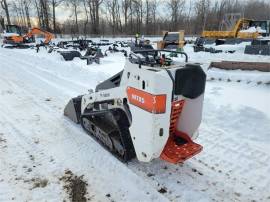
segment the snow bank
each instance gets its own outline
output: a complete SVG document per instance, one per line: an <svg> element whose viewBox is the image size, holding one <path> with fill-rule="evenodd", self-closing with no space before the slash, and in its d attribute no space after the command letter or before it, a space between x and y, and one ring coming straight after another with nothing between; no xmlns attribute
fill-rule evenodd
<svg viewBox="0 0 270 202"><path fill-rule="evenodd" d="M240 32L245 33L257 33L255 32L262 33L266 33L267 31L258 26L259 27L249 27L248 29L244 30L240 30Z"/></svg>
<svg viewBox="0 0 270 202"><path fill-rule="evenodd" d="M4 37L17 36L19 36L19 34L15 33L2 33L1 36Z"/></svg>

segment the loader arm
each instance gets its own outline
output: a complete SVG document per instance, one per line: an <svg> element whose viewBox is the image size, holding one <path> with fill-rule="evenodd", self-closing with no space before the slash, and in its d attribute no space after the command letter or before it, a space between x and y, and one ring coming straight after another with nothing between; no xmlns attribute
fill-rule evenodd
<svg viewBox="0 0 270 202"><path fill-rule="evenodd" d="M55 36L51 33L47 31L43 30L39 28L32 28L30 32L25 35L24 38L28 37L29 38L35 35L43 35L45 39L44 44L48 44L54 37Z"/></svg>

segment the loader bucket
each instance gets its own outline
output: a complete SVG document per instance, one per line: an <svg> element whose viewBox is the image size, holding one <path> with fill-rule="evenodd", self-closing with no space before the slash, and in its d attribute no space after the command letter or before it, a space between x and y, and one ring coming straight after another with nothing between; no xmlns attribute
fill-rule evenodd
<svg viewBox="0 0 270 202"><path fill-rule="evenodd" d="M81 109L81 102L82 96L78 96L78 97L73 98L69 101L64 110L64 115L66 116L74 122L78 124L80 123Z"/></svg>

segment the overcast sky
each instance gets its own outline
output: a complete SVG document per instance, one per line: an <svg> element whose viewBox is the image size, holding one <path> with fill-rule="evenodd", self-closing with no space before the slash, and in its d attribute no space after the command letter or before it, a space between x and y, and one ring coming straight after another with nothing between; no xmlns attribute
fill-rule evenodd
<svg viewBox="0 0 270 202"><path fill-rule="evenodd" d="M56 8L56 17L58 22L63 22L68 19L74 19L73 12L74 11L70 8L64 3L63 4ZM161 1L163 5L158 7L158 15L162 15L160 16L165 17L167 16L166 10L167 11L165 3L165 2L169 0L160 0L160 3ZM31 14L33 21L36 17L36 10L34 6L31 11L30 9L30 16ZM187 13L190 6L190 2L194 4L195 0L186 0L186 11ZM84 18L84 9L82 6L79 10L81 11L78 16L79 20ZM4 15L3 11L1 8L0 13L2 15ZM10 3L15 0L6 0ZM211 0L212 3L216 2L216 0ZM247 1L245 0L239 0L242 1ZM105 8L103 7L102 9L104 10ZM11 12L11 17L12 15L12 10Z"/></svg>

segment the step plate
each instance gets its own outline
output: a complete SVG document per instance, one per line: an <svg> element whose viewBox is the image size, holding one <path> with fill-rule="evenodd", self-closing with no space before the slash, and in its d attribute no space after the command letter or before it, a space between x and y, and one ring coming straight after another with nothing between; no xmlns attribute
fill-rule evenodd
<svg viewBox="0 0 270 202"><path fill-rule="evenodd" d="M191 140L184 144L178 145L176 143L173 136L170 136L164 149L160 157L162 159L171 163L178 164L176 163L181 163L197 154L201 152L203 148L202 146L196 143L195 143Z"/></svg>
<svg viewBox="0 0 270 202"><path fill-rule="evenodd" d="M203 147L202 146L198 144L193 142L190 137L186 134L177 130L177 123L180 115L184 106L185 102L184 100L180 100L172 103L171 115L170 122L170 130L169 128L170 133L169 138L160 156L160 158L171 163L178 164L176 163L181 163L197 154L202 151ZM179 142L180 139L180 144Z"/></svg>

